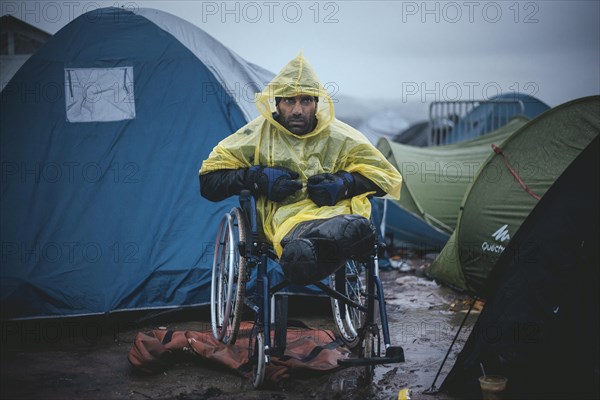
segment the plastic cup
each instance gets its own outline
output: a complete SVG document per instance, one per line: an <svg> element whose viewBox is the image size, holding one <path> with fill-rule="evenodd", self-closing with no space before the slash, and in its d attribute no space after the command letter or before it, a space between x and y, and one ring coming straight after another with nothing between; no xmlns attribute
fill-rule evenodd
<svg viewBox="0 0 600 400"><path fill-rule="evenodd" d="M506 377L498 375L488 375L479 377L480 387L481 387L482 395L483 400L500 400L503 398L502 395L506 387L508 379Z"/></svg>

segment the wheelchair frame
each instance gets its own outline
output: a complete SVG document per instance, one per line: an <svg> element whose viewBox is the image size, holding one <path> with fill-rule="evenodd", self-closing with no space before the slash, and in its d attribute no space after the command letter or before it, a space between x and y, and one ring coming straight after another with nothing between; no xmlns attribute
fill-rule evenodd
<svg viewBox="0 0 600 400"><path fill-rule="evenodd" d="M276 256L270 245L259 240L259 224L256 211L256 201L249 191L242 191L239 198L240 207L235 207L222 218L216 238L211 283L211 325L214 338L229 344L234 344L238 334L244 304L256 314L250 340L250 360L253 366L252 382L255 388L262 387L266 368L273 354L284 354L287 322L279 320L284 329L275 329L274 347L271 346L271 297L291 283L285 280L271 287L267 271L268 258L276 260ZM378 364L404 362L403 347L391 345L382 283L379 277L377 244L367 262L349 261L331 276L329 286L319 282L313 283L331 298L335 326L343 342L350 348L358 351L360 358L339 360L339 366L363 366L365 383L372 383L374 366ZM245 290L252 268L257 268L256 287L252 296L247 296ZM381 347L381 333L384 341L384 356ZM285 310L283 319L287 321L287 310ZM378 311L381 331L376 317Z"/></svg>

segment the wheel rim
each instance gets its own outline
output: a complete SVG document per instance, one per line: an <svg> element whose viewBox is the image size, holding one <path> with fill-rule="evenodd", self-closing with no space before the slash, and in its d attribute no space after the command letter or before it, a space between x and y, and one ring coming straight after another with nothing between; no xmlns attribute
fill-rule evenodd
<svg viewBox="0 0 600 400"><path fill-rule="evenodd" d="M222 313L220 309L221 301L221 272L223 260L223 248L225 245L225 237L224 235L226 231L225 227L227 223L227 214L221 220L215 240L215 248L211 278L211 325L213 336L219 340L219 328L221 325L222 318Z"/></svg>
<svg viewBox="0 0 600 400"><path fill-rule="evenodd" d="M230 344L234 344L236 340L241 320L241 315L243 307L243 298L245 293L247 261L245 257L239 254L239 250L236 244L242 241L246 242L247 236L244 219L242 212L238 207L231 210L232 221L231 225L234 232L234 237L239 240L232 247L233 268L230 273L231 278L229 283L232 288L232 292L230 296L230 310L228 316L228 326L229 330L224 337L223 341Z"/></svg>
<svg viewBox="0 0 600 400"><path fill-rule="evenodd" d="M231 214L226 214L221 221L217 236L216 247L213 263L213 267L211 285L211 324L213 332L213 336L218 340L222 340L227 330L231 312L231 301L233 289L233 280L228 278L234 276L235 260L236 253L232 219Z"/></svg>
<svg viewBox="0 0 600 400"><path fill-rule="evenodd" d="M354 307L346 305L339 301L332 298L332 306L335 324L342 339L349 347L355 347L359 341L359 330L365 322L365 313ZM366 305L366 300L364 296L365 287L365 283L361 274L361 267L352 261L348 261L345 267L346 269L345 287L347 297L356 302L362 305ZM335 274L330 277L331 287L335 289ZM342 318L342 309L344 315Z"/></svg>

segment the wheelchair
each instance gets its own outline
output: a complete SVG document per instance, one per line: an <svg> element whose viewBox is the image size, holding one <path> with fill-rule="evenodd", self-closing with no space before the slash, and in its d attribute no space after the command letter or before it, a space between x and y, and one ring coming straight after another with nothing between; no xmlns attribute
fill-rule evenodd
<svg viewBox="0 0 600 400"><path fill-rule="evenodd" d="M211 285L211 322L212 334L216 339L228 344L234 344L239 333L244 306L255 314L255 322L250 334L250 362L252 366L252 383L255 388L260 388L264 381L266 367L270 362L270 357L275 354L282 354L285 348L287 322L274 332L274 347L271 343L271 314L273 306L271 301L274 295L289 285L290 281L284 280L271 286L267 272L267 260L277 258L270 244L259 239L260 230L255 199L249 191L242 191L239 197L240 204L222 217L216 236ZM391 346L383 288L378 271L377 244L367 262L350 260L329 277L329 286L321 282L312 283L330 297L335 328L341 341L358 355L358 357L339 361L339 366L364 368L364 383L372 383L375 365L403 362L405 357L401 346ZM255 290L250 294L245 293L252 269L256 269ZM380 347L383 338L384 350Z"/></svg>

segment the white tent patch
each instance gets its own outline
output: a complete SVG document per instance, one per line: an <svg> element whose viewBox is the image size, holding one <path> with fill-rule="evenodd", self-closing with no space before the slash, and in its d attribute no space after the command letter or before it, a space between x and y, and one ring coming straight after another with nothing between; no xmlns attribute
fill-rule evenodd
<svg viewBox="0 0 600 400"><path fill-rule="evenodd" d="M68 122L102 122L126 120L135 118L135 103L133 70L131 66L112 68L65 68L65 91L66 113Z"/></svg>

